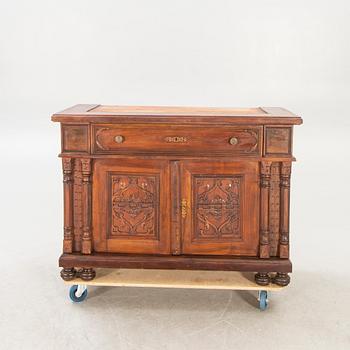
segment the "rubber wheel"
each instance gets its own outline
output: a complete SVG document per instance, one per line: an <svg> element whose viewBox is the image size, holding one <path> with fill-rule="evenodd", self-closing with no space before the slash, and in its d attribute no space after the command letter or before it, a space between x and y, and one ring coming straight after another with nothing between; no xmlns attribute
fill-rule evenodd
<svg viewBox="0 0 350 350"><path fill-rule="evenodd" d="M86 288L85 290L81 296L79 297L76 296L77 288L78 290L78 285L72 285L69 292L69 296L72 301L76 303L79 302L81 302L85 300L88 294L88 292Z"/></svg>
<svg viewBox="0 0 350 350"><path fill-rule="evenodd" d="M266 309L268 305L267 298L267 291L260 291L259 294L259 307L261 311L267 310Z"/></svg>

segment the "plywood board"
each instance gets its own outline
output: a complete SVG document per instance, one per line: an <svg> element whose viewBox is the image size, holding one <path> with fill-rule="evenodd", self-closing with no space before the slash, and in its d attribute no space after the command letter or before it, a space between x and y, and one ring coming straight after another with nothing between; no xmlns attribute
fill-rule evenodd
<svg viewBox="0 0 350 350"><path fill-rule="evenodd" d="M79 278L69 281L64 282L69 285L76 284L82 284L96 286L114 286L137 287L174 288L210 289L246 290L258 290L277 291L284 288L273 284L266 286L259 286L254 281L254 274L228 271L204 271L182 270L129 269L96 269L96 277L91 281L83 281Z"/></svg>

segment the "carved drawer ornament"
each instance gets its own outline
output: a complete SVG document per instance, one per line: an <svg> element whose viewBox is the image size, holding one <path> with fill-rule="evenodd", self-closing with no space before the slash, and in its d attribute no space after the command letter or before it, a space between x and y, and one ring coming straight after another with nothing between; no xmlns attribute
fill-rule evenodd
<svg viewBox="0 0 350 350"><path fill-rule="evenodd" d="M188 138L183 136L169 136L164 138L165 142L170 143L186 143L188 142Z"/></svg>
<svg viewBox="0 0 350 350"><path fill-rule="evenodd" d="M99 136L100 138L101 133L104 131L110 130L110 128L106 127L102 128L99 128L96 132L95 137L95 141L98 147L102 150L108 150L111 148L107 147L104 147L100 141Z"/></svg>
<svg viewBox="0 0 350 350"><path fill-rule="evenodd" d="M247 150L245 150L245 153L250 153L254 152L257 148L259 143L259 139L258 132L255 131L250 129L243 130L252 136L255 140L255 142L251 148Z"/></svg>

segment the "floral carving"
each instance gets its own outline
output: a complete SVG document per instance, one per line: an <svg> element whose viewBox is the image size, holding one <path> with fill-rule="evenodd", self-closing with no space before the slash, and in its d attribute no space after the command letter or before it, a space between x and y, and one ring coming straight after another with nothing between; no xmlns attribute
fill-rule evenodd
<svg viewBox="0 0 350 350"><path fill-rule="evenodd" d="M224 240L241 239L241 210L240 206L241 192L241 186L242 176L235 176L233 177L194 177L194 198L195 202L194 215L195 220L194 239L203 239Z"/></svg>
<svg viewBox="0 0 350 350"><path fill-rule="evenodd" d="M131 236L135 238L150 239L158 239L158 212L159 180L157 176L115 175L111 175L111 184L112 188L111 205L112 211L111 236Z"/></svg>

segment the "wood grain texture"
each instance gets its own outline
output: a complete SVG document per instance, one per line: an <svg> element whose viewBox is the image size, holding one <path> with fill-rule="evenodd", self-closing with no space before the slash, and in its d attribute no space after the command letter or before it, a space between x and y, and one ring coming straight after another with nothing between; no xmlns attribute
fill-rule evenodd
<svg viewBox="0 0 350 350"><path fill-rule="evenodd" d="M224 123L260 125L285 125L302 124L302 118L282 108L272 107L238 108L197 107L163 107L141 106L114 106L92 105L77 105L60 112L53 114L51 120L59 122L78 123L82 122L105 123L121 123L140 122L151 123L155 122L174 123L180 123L182 122L191 124L200 122L211 122L214 116L216 124Z"/></svg>
<svg viewBox="0 0 350 350"><path fill-rule="evenodd" d="M292 154L292 127L271 126L267 126L265 129L265 150L264 152L265 156L284 156L282 155L288 156Z"/></svg>
<svg viewBox="0 0 350 350"><path fill-rule="evenodd" d="M62 148L62 152L78 152L89 153L89 125L82 125L62 124L61 129Z"/></svg>
<svg viewBox="0 0 350 350"><path fill-rule="evenodd" d="M289 259L272 258L268 259L253 258L245 257L246 258L227 256L197 256L187 255L175 256L128 254L116 254L96 253L89 255L75 254L62 254L59 260L59 266L64 267L77 266L75 267L93 266L97 268L131 268L154 269L166 269L197 270L240 271L250 271L254 272L260 270L268 272L292 272L292 265Z"/></svg>

